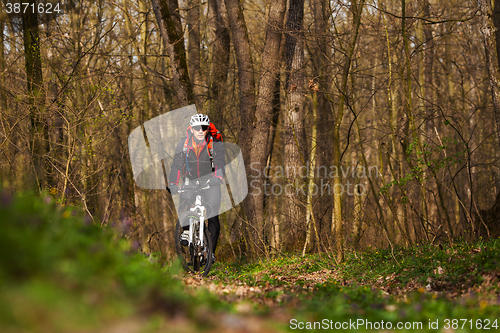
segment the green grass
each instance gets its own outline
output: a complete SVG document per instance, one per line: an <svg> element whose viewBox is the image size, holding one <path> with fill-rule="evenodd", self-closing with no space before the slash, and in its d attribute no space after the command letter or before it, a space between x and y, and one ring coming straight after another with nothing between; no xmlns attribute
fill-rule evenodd
<svg viewBox="0 0 500 333"><path fill-rule="evenodd" d="M471 244L463 242L444 245L446 246L418 245L411 248L402 248L396 249L393 256L390 250L375 250L359 253L350 253L346 262L341 268L343 275L346 279L354 279L362 283L372 283L382 276L384 278L392 274L396 275L391 283L396 287L403 287L411 281L427 285L427 279L431 278L437 291L455 290L461 292L479 284L484 280L482 276L499 272L498 265L500 254L500 239L495 239Z"/></svg>
<svg viewBox="0 0 500 333"><path fill-rule="evenodd" d="M360 252L347 253L345 262L339 265L326 256L310 255L303 257L296 255L286 255L248 263L217 264L211 276L217 283L243 283L264 288L261 298L277 299L279 307L287 307L289 316L297 320L286 327L299 329L298 323L307 328L308 321L313 332L315 321L318 332L338 322L369 321L373 323L389 322L393 325L417 325L421 323L423 331L432 331L437 322L440 332L447 327L465 332L475 332L479 326L489 320L490 329L495 330L500 326L499 290L500 269L497 264L500 257L500 239L471 243L461 242L437 246L418 244L410 248L397 248L393 251L376 249ZM346 330L359 331L370 331L370 326L360 325ZM417 331L415 327L405 331Z"/></svg>
<svg viewBox="0 0 500 333"><path fill-rule="evenodd" d="M471 244L463 242L446 245L442 248L437 246L418 244L410 248L395 248L393 255L390 249L377 249L360 252L351 252L346 254L346 261L338 266L328 256L308 255L302 257L298 255L282 255L274 258L264 259L249 263L238 262L226 263L217 263L211 273L212 277L219 281L229 283L236 280L243 281L251 285L257 285L267 282L277 285L283 285L287 283L269 277L276 275L283 274L289 277L296 277L326 269L333 270L344 280L352 280L359 284L366 284L389 285L402 288L412 281L418 284L426 285L428 277L432 279L438 291L456 289L462 292L481 283L484 275L500 273L499 265L500 261L500 238Z"/></svg>

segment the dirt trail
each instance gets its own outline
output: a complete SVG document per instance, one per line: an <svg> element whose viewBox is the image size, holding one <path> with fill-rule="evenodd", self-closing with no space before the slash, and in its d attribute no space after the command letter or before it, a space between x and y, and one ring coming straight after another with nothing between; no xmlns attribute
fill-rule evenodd
<svg viewBox="0 0 500 333"><path fill-rule="evenodd" d="M353 280L345 280L338 270L323 269L313 272L298 274L295 265L289 265L279 268L275 267L272 273L265 270L254 275L255 285L251 286L241 280L234 279L222 281L214 276L206 278L190 274L183 276L182 280L186 287L187 292L195 292L202 288L217 296L222 300L233 304L236 312L228 313L214 311L205 307L199 308L194 315L189 317L185 314L181 313L175 316L162 315L162 322L158 330L144 330L150 318L146 317L131 318L128 322L113 325L101 332L106 333L123 332L127 333L152 332L183 332L237 333L272 332L283 331L288 327L293 315L289 310L301 305L297 294L313 291L316 285L330 281L337 281L341 286L354 285L364 285ZM369 286L379 290L386 295L392 295L399 299L403 300L409 292L415 291L430 293L438 293L452 299L458 298L461 303L472 297L477 299L488 286L499 281L500 275L487 276L483 284L470 289L464 293L457 293L456 288L448 288L429 278L425 285L412 281L402 287L397 285L398 275L393 274L386 276L381 276ZM279 282L277 286L269 283L269 279ZM264 276L268 281L263 280Z"/></svg>

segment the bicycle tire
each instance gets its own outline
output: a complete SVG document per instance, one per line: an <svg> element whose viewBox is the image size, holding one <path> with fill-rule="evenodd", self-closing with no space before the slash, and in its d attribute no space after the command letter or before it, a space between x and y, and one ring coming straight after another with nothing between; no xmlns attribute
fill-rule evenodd
<svg viewBox="0 0 500 333"><path fill-rule="evenodd" d="M212 264L212 242L208 228L208 224L205 220L204 233L204 248L200 251L196 251L193 245L187 246L180 244L180 236L183 230L179 221L178 220L175 230L175 242L177 255L181 262L183 269L187 271L192 272L206 276L210 271ZM199 218L191 215L191 216L185 218L192 218L197 219ZM198 252L202 252L202 256L198 256ZM195 230L195 235L198 235L197 230Z"/></svg>

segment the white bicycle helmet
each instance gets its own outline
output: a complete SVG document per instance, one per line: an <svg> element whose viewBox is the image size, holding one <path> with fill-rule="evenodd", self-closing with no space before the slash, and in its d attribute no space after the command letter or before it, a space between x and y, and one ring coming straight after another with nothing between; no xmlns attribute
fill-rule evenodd
<svg viewBox="0 0 500 333"><path fill-rule="evenodd" d="M210 121L208 116L203 114L196 114L192 116L190 120L190 126L206 125L206 126L210 125Z"/></svg>

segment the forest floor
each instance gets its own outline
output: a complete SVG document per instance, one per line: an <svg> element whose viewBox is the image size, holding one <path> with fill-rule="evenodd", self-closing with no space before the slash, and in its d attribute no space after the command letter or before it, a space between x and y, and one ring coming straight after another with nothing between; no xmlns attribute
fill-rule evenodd
<svg viewBox="0 0 500 333"><path fill-rule="evenodd" d="M0 192L0 333L41 332L45 333L72 332L84 333L243 332L327 331L335 328L353 332L377 331L474 332L486 330L498 331L500 323L500 239L480 240L476 242L458 242L438 245L416 244L408 248L374 249L347 252L345 261L338 266L330 256L285 254L254 261L216 262L207 278L184 273L177 262L163 262L161 256L138 254L131 242L118 236L119 226L104 228L89 221L78 208L57 206L49 197L41 198L31 195L14 195Z"/></svg>
<svg viewBox="0 0 500 333"><path fill-rule="evenodd" d="M392 252L388 250L374 250L362 252L350 252L342 265L336 265L329 257L291 255L249 263L216 264L208 278L190 275L183 278L184 284L191 290L204 289L218 296L222 301L233 304L241 322L251 319L256 324L247 326L247 332L262 331L262 327L269 327L273 330L290 330L312 327L317 322L316 330L326 329L349 322L348 331L377 331L377 322L382 331L401 331L395 327L388 328L388 322L395 326L399 323L413 326L409 331L474 331L481 329L498 330L500 309L500 267L497 262L500 258L500 240L478 241L472 244L463 242L437 246L417 244L410 249L400 248ZM227 326L226 321L222 320L217 330ZM367 320L374 324L369 327ZM385 326L380 325L385 320Z"/></svg>
<svg viewBox="0 0 500 333"><path fill-rule="evenodd" d="M156 325L147 324L146 319L132 321L135 325L121 323L113 327L118 332L240 332L244 333L263 332L279 332L299 330L312 331L327 331L339 323L357 324L343 330L355 332L371 331L436 332L477 332L480 328L498 332L500 309L500 268L496 261L500 256L500 240L491 240L486 242L450 244L443 248L426 245L420 245L410 249L398 249L394 252L379 250L349 253L345 263L337 266L329 257L290 255L247 263L216 263L207 278L191 274L180 273L177 278L181 279L187 293L200 300L201 306L192 314L163 315ZM204 303L207 292L230 307L214 310ZM396 329L397 322L413 326L407 329ZM358 320L365 320L363 324L358 326ZM367 326L366 320L371 322L373 327ZM108 328L103 332L116 332ZM377 323L384 325L378 330ZM315 330L314 322L319 322ZM392 327L388 330L389 321Z"/></svg>

